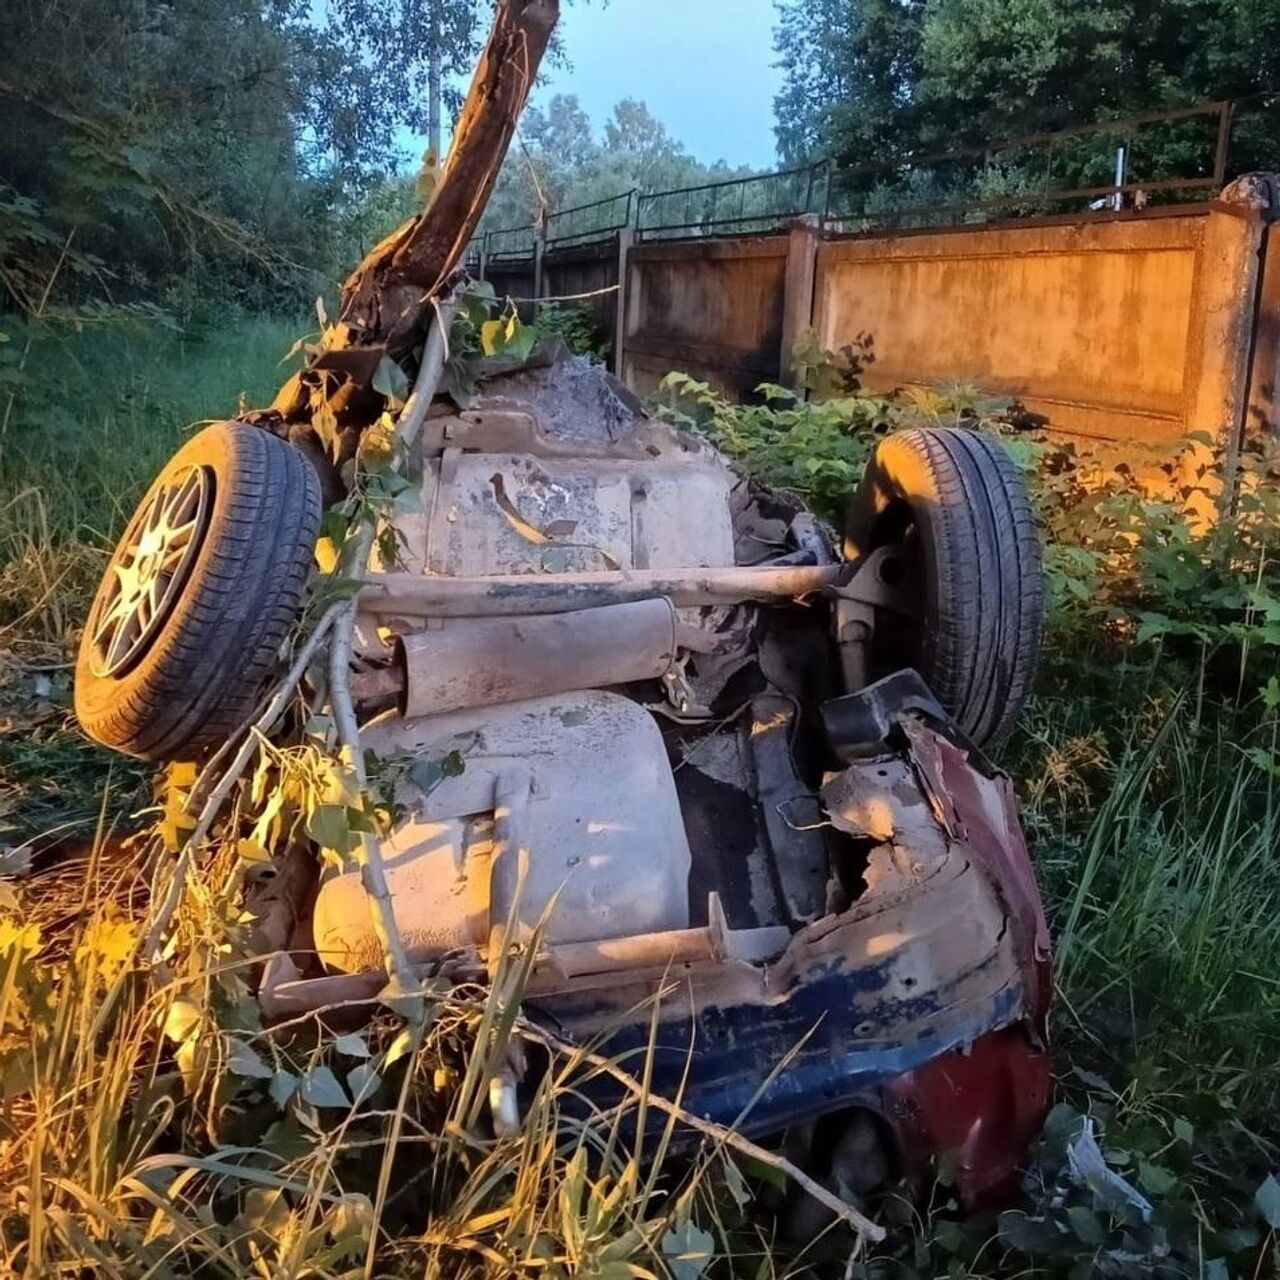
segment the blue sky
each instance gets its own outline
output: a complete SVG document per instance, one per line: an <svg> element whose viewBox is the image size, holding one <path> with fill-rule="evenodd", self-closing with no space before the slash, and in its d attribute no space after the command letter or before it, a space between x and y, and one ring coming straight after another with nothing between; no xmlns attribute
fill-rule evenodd
<svg viewBox="0 0 1280 1280"><path fill-rule="evenodd" d="M598 131L616 101L627 96L643 99L668 129L697 159L772 168L776 159L773 132L773 98L780 81L771 40L775 17L773 0L607 0L570 0L562 4L560 30L571 67L553 69L533 100L544 103L553 92L575 93Z"/></svg>

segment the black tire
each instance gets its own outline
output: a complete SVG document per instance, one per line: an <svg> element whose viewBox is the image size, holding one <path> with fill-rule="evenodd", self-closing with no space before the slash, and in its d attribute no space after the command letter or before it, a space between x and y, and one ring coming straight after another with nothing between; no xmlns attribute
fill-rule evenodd
<svg viewBox="0 0 1280 1280"><path fill-rule="evenodd" d="M204 749L220 744L250 714L301 606L321 519L320 485L312 467L294 447L262 430L227 422L211 425L192 438L161 471L117 546L89 613L78 655L75 684L75 711L85 734L108 747L148 760L196 759ZM151 572L144 557L151 553L147 530L158 524L163 529L181 521L181 531L162 554L171 571ZM147 592L135 588L138 580L161 584ZM145 598L149 607L128 608L129 601Z"/></svg>
<svg viewBox="0 0 1280 1280"><path fill-rule="evenodd" d="M868 670L872 679L914 666L961 728L978 746L997 746L1007 738L1030 691L1038 664L1043 622L1043 585L1040 541L1029 498L1014 462L995 438L965 429L923 428L897 432L881 441L851 502L846 525L845 555L852 561L888 544L902 547L918 610L915 624L876 621Z"/></svg>

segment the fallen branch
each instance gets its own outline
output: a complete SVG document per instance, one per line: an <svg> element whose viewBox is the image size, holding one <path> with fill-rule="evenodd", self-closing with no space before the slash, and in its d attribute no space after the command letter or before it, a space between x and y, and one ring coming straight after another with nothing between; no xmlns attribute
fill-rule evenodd
<svg viewBox="0 0 1280 1280"><path fill-rule="evenodd" d="M158 966L161 962L161 945L179 905L192 862L232 789L247 767L262 736L269 732L283 713L316 651L349 603L344 601L331 606L321 618L307 640L297 651L289 671L270 696L262 712L250 725L232 761L202 807L195 826L181 847L161 905L153 916L144 945L144 953Z"/></svg>
<svg viewBox="0 0 1280 1280"><path fill-rule="evenodd" d="M388 975L403 995L412 994L419 986L397 924L390 890L376 837L365 831L356 852L362 883L369 900L373 929L381 945ZM367 772L359 738L359 729L350 688L350 672L358 598L352 597L337 614L329 657L329 699L339 744L350 765L360 792L367 789ZM458 308L457 296L452 296L436 308L436 319L428 334L414 387L395 425L395 444L410 444L436 395L447 355L448 331ZM366 518L357 531L350 573L358 577L366 574L375 531L373 520Z"/></svg>
<svg viewBox="0 0 1280 1280"><path fill-rule="evenodd" d="M836 1196L786 1158L754 1143L728 1127L703 1118L645 1088L639 1081L608 1058L562 1039L521 1016L515 1024L519 1034L562 1056L576 1057L609 1076L648 1105L674 1118L679 1122L750 1159L758 1161L782 1173L850 1227L862 1241L881 1242L885 1237L885 1230Z"/></svg>

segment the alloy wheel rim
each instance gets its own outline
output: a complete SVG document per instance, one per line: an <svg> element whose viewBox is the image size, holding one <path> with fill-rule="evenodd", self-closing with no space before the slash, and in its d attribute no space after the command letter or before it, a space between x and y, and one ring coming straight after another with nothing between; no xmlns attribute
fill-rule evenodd
<svg viewBox="0 0 1280 1280"><path fill-rule="evenodd" d="M131 524L108 569L108 593L97 616L93 632L94 674L99 677L117 676L137 662L171 612L201 547L211 496L211 481L206 469L192 465L178 472L168 483L156 490Z"/></svg>

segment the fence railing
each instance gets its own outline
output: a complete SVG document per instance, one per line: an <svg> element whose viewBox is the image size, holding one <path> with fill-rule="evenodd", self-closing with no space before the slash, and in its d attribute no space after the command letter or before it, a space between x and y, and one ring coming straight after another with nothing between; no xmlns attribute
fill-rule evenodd
<svg viewBox="0 0 1280 1280"><path fill-rule="evenodd" d="M824 202L828 168L825 163L771 173L642 195L638 199L637 230L644 237L681 237L709 235L727 231L742 233L769 230L815 209Z"/></svg>
<svg viewBox="0 0 1280 1280"><path fill-rule="evenodd" d="M633 205L638 192L631 190L617 195L553 213L546 219L545 242L548 249L571 247L610 237L618 231L633 225L634 213Z"/></svg>
<svg viewBox="0 0 1280 1280"><path fill-rule="evenodd" d="M1181 201L1225 184L1234 104L1219 100L1167 111L1156 111L976 146L833 170L826 205L821 212L824 223L846 231L889 225L965 223L1000 216L1031 216L1090 207L1099 212Z"/></svg>
<svg viewBox="0 0 1280 1280"><path fill-rule="evenodd" d="M858 232L879 228L956 224L1066 212L1115 211L1197 200L1225 184L1231 158L1232 126L1239 109L1258 110L1260 99L1242 103L1215 101L1001 140L983 145L840 168L829 162L645 194L634 190L551 214L541 230L535 225L489 231L476 237L468 249L468 261L500 262L532 258L540 238L545 252L602 242L631 227L639 240L775 232L802 215L812 215L831 230Z"/></svg>
<svg viewBox="0 0 1280 1280"><path fill-rule="evenodd" d="M537 227L533 224L519 227L491 230L485 233L481 239L482 251L486 259L491 262L530 257L534 252L537 236Z"/></svg>

